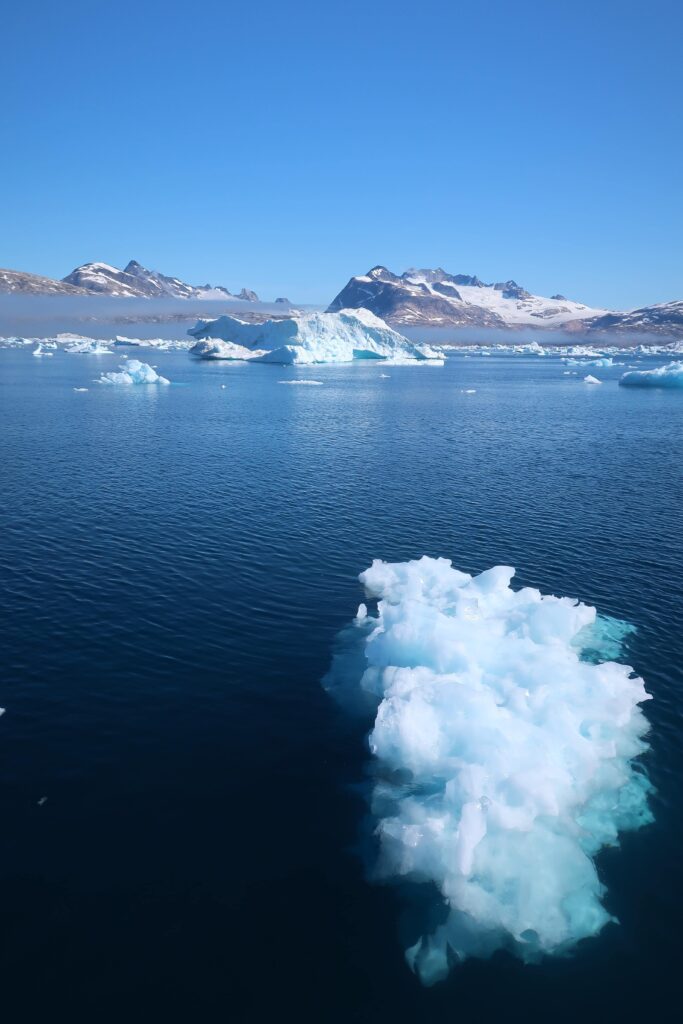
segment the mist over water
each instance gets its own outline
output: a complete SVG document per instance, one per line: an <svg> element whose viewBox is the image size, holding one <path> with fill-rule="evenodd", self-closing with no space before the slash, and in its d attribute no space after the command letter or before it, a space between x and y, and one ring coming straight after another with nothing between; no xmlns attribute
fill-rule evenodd
<svg viewBox="0 0 683 1024"><path fill-rule="evenodd" d="M282 315L288 308L281 304L257 302L232 301L117 298L96 295L90 296L38 296L15 294L0 295L0 336L44 337L63 332L72 332L103 339L111 339L118 335L148 338L186 339L188 330L199 318L214 318L227 313L236 316L245 314Z"/></svg>

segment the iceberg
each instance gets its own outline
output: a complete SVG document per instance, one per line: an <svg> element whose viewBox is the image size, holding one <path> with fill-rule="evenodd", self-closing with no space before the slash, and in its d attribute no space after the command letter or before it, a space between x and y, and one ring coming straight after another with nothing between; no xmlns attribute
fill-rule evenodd
<svg viewBox="0 0 683 1024"><path fill-rule="evenodd" d="M646 751L647 722L640 705L650 697L630 666L615 661L632 626L597 614L595 609L574 599L544 595L536 588L511 589L514 568L499 565L475 576L456 570L448 559L426 557L404 563L375 562L359 576L368 597L351 624L342 631L324 686L344 705L375 719L368 741L373 760L370 808L377 847L375 879L411 883L406 892L422 894L405 954L408 963L426 986L443 979L457 962L506 949L527 962L568 953L580 940L596 935L613 918L603 907L604 889L594 859L602 847L618 845L619 832L639 828L653 819L647 803L651 786L637 758ZM376 616L367 608L376 599Z"/></svg>
<svg viewBox="0 0 683 1024"><path fill-rule="evenodd" d="M594 385L603 383L599 379L589 374L583 378L583 382Z"/></svg>
<svg viewBox="0 0 683 1024"><path fill-rule="evenodd" d="M619 383L624 386L647 387L683 388L683 362L672 362L663 366L647 370L636 370L625 373L620 379Z"/></svg>
<svg viewBox="0 0 683 1024"><path fill-rule="evenodd" d="M384 321L365 309L355 309L332 313L314 313L261 323L246 322L228 314L213 320L201 320L187 332L198 340L190 351L204 359L245 359L280 364L348 363L359 359L376 359L395 362L426 362L443 365L442 351L429 345L413 343L388 326Z"/></svg>
<svg viewBox="0 0 683 1024"><path fill-rule="evenodd" d="M152 366L135 359L131 359L120 365L120 372L104 372L96 382L103 384L115 385L170 384L168 379L158 374Z"/></svg>

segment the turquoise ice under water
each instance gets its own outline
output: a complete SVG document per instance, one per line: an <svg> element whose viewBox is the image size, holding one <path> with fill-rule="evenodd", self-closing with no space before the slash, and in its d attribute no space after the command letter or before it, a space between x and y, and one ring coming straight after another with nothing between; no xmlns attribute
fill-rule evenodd
<svg viewBox="0 0 683 1024"><path fill-rule="evenodd" d="M582 939L597 935L610 920L594 859L602 847L618 845L619 833L650 823L649 784L636 760L646 751L647 721L638 706L649 699L642 680L626 665L607 659L621 656L623 640L634 631L626 622L596 618L595 609L568 598L544 595L534 588L512 589L513 568L499 565L474 576L456 570L448 559L423 558L394 565L377 560L359 576L368 596L378 601L376 617L361 603L354 629L345 629L325 686L342 699L359 688L375 699L376 711L368 745L376 760L371 806L378 845L376 877L433 886L438 923L405 950L409 964L427 985L443 980L456 962L507 948L526 961L569 952Z"/></svg>
<svg viewBox="0 0 683 1024"><path fill-rule="evenodd" d="M301 1023L498 1021L520 1007L527 1021L642 1020L678 999L683 885L680 869L683 699L683 548L680 511L683 426L682 391L618 387L625 366L600 369L601 387L587 388L556 359L451 358L443 368L363 365L296 370L193 362L186 354L133 351L175 386L104 387L93 383L117 358L0 350L0 582L2 590L0 698L3 942L0 977L7 1019L47 1019L77 1008L87 1018L270 1021L290 1007ZM528 964L504 951L457 966L443 983L425 989L406 964L405 951L443 922L415 920L412 885L369 885L358 854L367 812L368 719L341 712L321 686L337 633L365 596L357 575L376 558L401 563L424 554L445 556L471 575L496 565L516 565L515 586L575 597L634 627L618 657L646 681L650 749L641 760L653 786L651 826L622 833L619 848L604 848L595 859L605 913L618 919L566 955ZM318 387L285 387L279 380L320 379Z"/></svg>

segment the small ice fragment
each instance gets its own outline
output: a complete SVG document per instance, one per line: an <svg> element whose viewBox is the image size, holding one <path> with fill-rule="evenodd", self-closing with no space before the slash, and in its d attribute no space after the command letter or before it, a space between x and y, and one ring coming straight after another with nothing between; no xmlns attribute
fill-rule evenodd
<svg viewBox="0 0 683 1024"><path fill-rule="evenodd" d="M87 392L89 389L85 387L74 387L73 390L75 392Z"/></svg>
<svg viewBox="0 0 683 1024"><path fill-rule="evenodd" d="M277 383L288 385L303 385L316 386L321 385L324 383L321 381L309 379L298 379L296 380L281 380Z"/></svg>
<svg viewBox="0 0 683 1024"><path fill-rule="evenodd" d="M594 376L589 374L584 378L584 382L590 384L601 384L602 382Z"/></svg>
<svg viewBox="0 0 683 1024"><path fill-rule="evenodd" d="M47 796L42 796L37 802L37 806L42 807L47 801Z"/></svg>
<svg viewBox="0 0 683 1024"><path fill-rule="evenodd" d="M97 382L106 385L132 385L155 384L169 385L170 381L157 373L154 368L147 364L131 358L126 365L120 367L120 372L111 372L103 373Z"/></svg>
<svg viewBox="0 0 683 1024"><path fill-rule="evenodd" d="M227 385L226 384L222 384L220 385L221 389L226 389Z"/></svg>
<svg viewBox="0 0 683 1024"><path fill-rule="evenodd" d="M476 393L476 389L465 389L460 393L471 394L472 394Z"/></svg>
<svg viewBox="0 0 683 1024"><path fill-rule="evenodd" d="M367 616L367 607L365 603L360 603L356 615L356 620L360 621L364 620Z"/></svg>

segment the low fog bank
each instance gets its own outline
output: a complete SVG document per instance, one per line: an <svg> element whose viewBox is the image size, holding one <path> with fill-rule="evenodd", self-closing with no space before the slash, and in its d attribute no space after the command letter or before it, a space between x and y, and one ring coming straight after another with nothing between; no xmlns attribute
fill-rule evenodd
<svg viewBox="0 0 683 1024"><path fill-rule="evenodd" d="M0 336L46 337L65 332L72 332L103 340L113 339L120 334L146 338L163 337L171 339L183 339L187 337L187 331L199 318L213 318L226 314L247 318L256 315L265 317L286 315L290 307L280 303L233 301L119 298L109 296L33 295L8 294L0 296Z"/></svg>
<svg viewBox="0 0 683 1024"><path fill-rule="evenodd" d="M534 342L547 347L589 344L593 347L612 346L627 348L645 344L661 345L678 340L678 336L659 333L649 334L645 332L608 332L592 330L563 330L557 329L551 330L527 326L509 329L491 328L408 326L403 325L396 328L412 341L438 346L448 346L463 347L483 345L519 345Z"/></svg>
<svg viewBox="0 0 683 1024"><path fill-rule="evenodd" d="M97 295L88 296L5 294L0 296L0 337L49 337L60 333L71 332L102 340L111 340L120 334L145 339L162 337L174 340L186 339L188 330L199 318L212 319L227 314L247 320L286 316L293 310L312 312L323 308L315 305L252 302L237 300L200 300L121 298ZM552 330L529 326L509 329L396 325L394 329L413 342L435 346L515 345L536 342L548 347L583 344L633 347L643 344L665 344L677 338L660 333L630 332L601 332L576 329Z"/></svg>

